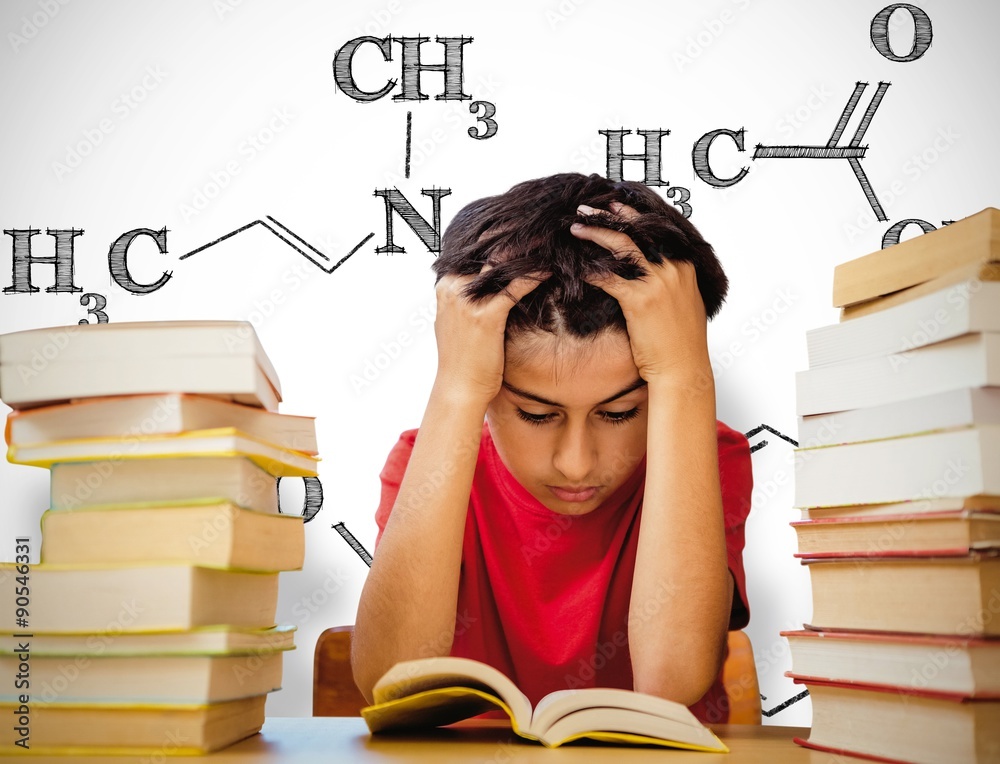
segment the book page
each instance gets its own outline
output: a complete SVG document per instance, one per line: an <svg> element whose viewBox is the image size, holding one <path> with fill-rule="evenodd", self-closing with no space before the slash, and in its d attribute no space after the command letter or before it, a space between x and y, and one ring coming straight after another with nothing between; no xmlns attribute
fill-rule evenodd
<svg viewBox="0 0 1000 764"><path fill-rule="evenodd" d="M608 708L631 709L660 717L695 728L704 727L688 708L679 703L643 693L614 688L590 688L586 689L557 691L547 695L539 701L535 708L532 718L532 730L545 730L563 717L583 709L592 708Z"/></svg>

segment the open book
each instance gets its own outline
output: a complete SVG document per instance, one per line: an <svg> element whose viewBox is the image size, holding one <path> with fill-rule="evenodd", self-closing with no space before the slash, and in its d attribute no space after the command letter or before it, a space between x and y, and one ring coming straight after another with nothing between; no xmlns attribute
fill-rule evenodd
<svg viewBox="0 0 1000 764"><path fill-rule="evenodd" d="M492 667L471 659L452 657L435 657L398 663L381 677L373 688L375 704L362 709L361 713L372 733L446 725L500 708L510 716L513 731L520 736L553 747L582 738L615 743L651 744L710 752L728 752L727 747L682 704L646 694L621 689L597 688L558 691L545 695L533 710L529 700L504 674Z"/></svg>

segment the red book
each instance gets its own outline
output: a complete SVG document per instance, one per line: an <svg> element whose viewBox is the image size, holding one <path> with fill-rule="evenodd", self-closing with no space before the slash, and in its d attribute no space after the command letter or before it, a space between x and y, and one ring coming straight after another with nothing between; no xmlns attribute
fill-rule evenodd
<svg viewBox="0 0 1000 764"><path fill-rule="evenodd" d="M843 556L877 557L896 556L965 556L970 552L1000 548L1000 511L974 511L959 509L940 512L810 519L790 523L797 533L799 551L795 556L801 558L829 558Z"/></svg>
<svg viewBox="0 0 1000 764"><path fill-rule="evenodd" d="M802 561L809 566L813 600L813 616L807 627L815 629L943 634L965 636L1000 636L1000 555L996 549L957 556L862 556L838 554L825 558L808 558Z"/></svg>
<svg viewBox="0 0 1000 764"><path fill-rule="evenodd" d="M809 739L794 738L795 742L806 747L884 761L917 764L983 764L997 761L1000 756L1000 700L971 698L959 693L925 691L906 687L888 687L856 683L828 682L810 679L792 674L793 680L808 687L812 701L813 717Z"/></svg>
<svg viewBox="0 0 1000 764"><path fill-rule="evenodd" d="M911 689L954 693L974 698L1000 699L1000 639L904 633L799 630L780 632L788 639L792 657L792 672L786 672L805 680Z"/></svg>

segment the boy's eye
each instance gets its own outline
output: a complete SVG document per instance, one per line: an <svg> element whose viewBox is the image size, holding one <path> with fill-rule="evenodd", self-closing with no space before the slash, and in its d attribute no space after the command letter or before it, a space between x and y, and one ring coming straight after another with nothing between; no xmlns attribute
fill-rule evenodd
<svg viewBox="0 0 1000 764"><path fill-rule="evenodd" d="M629 410L621 412L617 412L605 411L599 412L599 416L605 421L612 424L622 424L631 420L638 416L639 410L638 406ZM552 413L542 414L533 414L517 408L516 411L518 417L531 424L540 425L552 420L556 415Z"/></svg>
<svg viewBox="0 0 1000 764"><path fill-rule="evenodd" d="M524 411L519 408L516 408L516 413L518 417L527 422L533 424L540 425L552 418L554 414L534 414Z"/></svg>
<svg viewBox="0 0 1000 764"><path fill-rule="evenodd" d="M621 412L612 412L608 411L600 412L601 417L610 423L617 424L624 423L633 419L638 416L639 410L638 406L629 410Z"/></svg>

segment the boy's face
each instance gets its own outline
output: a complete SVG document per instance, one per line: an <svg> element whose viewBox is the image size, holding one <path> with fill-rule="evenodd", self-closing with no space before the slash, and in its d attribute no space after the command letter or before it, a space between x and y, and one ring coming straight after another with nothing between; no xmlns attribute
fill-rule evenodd
<svg viewBox="0 0 1000 764"><path fill-rule="evenodd" d="M522 334L506 344L503 387L487 408L488 423L499 455L516 480L547 508L559 514L578 515L593 511L632 475L645 453L648 406L648 391L634 364L627 335L619 331L608 331L586 339L542 333Z"/></svg>

